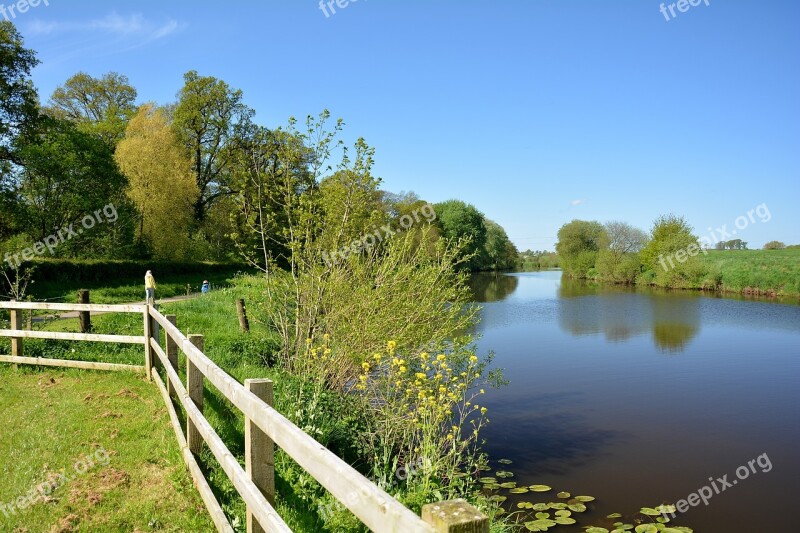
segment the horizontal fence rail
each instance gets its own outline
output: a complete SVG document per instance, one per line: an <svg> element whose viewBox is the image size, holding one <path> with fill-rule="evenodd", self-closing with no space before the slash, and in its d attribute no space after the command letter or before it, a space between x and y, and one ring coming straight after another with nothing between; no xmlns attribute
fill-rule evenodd
<svg viewBox="0 0 800 533"><path fill-rule="evenodd" d="M213 362L158 311L151 307L150 315L185 354L187 358L223 395L302 467L369 528L375 531L432 532L432 528L419 517L394 498L380 488L256 396ZM169 379L177 378L177 373Z"/></svg>
<svg viewBox="0 0 800 533"><path fill-rule="evenodd" d="M271 392L264 400L249 389L255 380L242 385L204 354L202 336L186 336L175 326L175 316L164 316L152 305L68 304L67 303L0 302L0 309L10 309L11 321L9 329L0 331L0 337L11 337L12 352L10 356L0 355L0 362L70 367L92 370L122 370L144 372L157 386L163 398L186 465L218 531L231 533L233 529L203 474L196 458L204 442L247 505L247 533L291 531L270 502L274 497L272 447L277 445L370 529L379 532L425 533L464 532L489 533L489 520L463 499L425 505L421 518L303 431L271 406ZM142 314L144 336L106 335L22 330L19 310L77 311L86 315L92 312ZM138 344L144 346L144 366L26 357L22 355L22 340L31 338ZM205 378L245 416L247 468L242 467L203 414L203 382ZM186 384L182 383L178 370L178 349L186 355ZM173 400L184 409L187 424L185 436ZM166 350L161 347L160 331L166 336ZM263 463L251 468L254 459ZM159 370L163 370L166 380L162 381ZM258 476L270 478L268 483Z"/></svg>

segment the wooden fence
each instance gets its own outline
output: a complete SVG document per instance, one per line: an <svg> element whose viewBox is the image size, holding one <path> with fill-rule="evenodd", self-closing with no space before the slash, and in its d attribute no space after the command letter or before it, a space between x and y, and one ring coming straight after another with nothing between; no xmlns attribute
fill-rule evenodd
<svg viewBox="0 0 800 533"><path fill-rule="evenodd" d="M95 370L143 372L156 384L163 397L186 465L218 531L232 533L232 528L195 459L205 443L247 505L247 532L291 531L275 510L274 467L274 444L279 446L371 530L379 532L413 532L484 533L489 532L489 519L462 499L425 505L419 517L272 408L272 382L268 380L247 380L242 384L228 374L203 353L204 339L199 335L186 336L177 328L175 315L164 316L155 307L144 305L54 304L56 303L0 302L0 309L9 309L11 318L9 330L0 330L0 337L11 337L11 356L0 356L0 362L78 368ZM138 313L143 317L143 336L105 335L22 330L21 310ZM29 338L139 344L144 348L144 366L23 357L23 342ZM203 415L204 389L206 380L243 413L245 420L245 469L241 465ZM179 378L178 350L186 355L186 385ZM183 407L186 417L186 430L181 426L174 401ZM164 349L160 342L160 331L165 335ZM159 369L165 373L166 385L161 379Z"/></svg>

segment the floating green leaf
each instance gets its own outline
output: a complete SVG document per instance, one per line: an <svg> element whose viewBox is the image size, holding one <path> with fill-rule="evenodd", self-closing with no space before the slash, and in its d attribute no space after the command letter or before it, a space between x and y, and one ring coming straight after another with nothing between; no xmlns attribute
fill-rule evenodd
<svg viewBox="0 0 800 533"><path fill-rule="evenodd" d="M577 496L573 499L580 501L578 502L590 502L595 500L595 497L589 496Z"/></svg>
<svg viewBox="0 0 800 533"><path fill-rule="evenodd" d="M551 490L553 489L549 486L545 485L532 485L531 484L530 489L535 492L546 492Z"/></svg>
<svg viewBox="0 0 800 533"><path fill-rule="evenodd" d="M512 464L513 461L512 461L508 459L500 459L499 458L498 463L503 464Z"/></svg>
<svg viewBox="0 0 800 533"><path fill-rule="evenodd" d="M558 498L562 498L565 499L570 498L571 494L568 492L559 492L557 495Z"/></svg>
<svg viewBox="0 0 800 533"><path fill-rule="evenodd" d="M642 507L644 508L641 508L640 513L643 514L650 516L659 516L661 513L655 509L646 507Z"/></svg>
<svg viewBox="0 0 800 533"><path fill-rule="evenodd" d="M523 494L528 492L530 490L526 487L519 487L515 488L512 488L509 492L513 494Z"/></svg>

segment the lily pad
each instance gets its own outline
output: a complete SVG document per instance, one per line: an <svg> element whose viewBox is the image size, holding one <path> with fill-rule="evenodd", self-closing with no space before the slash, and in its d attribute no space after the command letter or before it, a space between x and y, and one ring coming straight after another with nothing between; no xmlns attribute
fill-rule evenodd
<svg viewBox="0 0 800 533"><path fill-rule="evenodd" d="M545 485L532 485L531 484L530 489L535 492L546 492L551 490L553 489L549 486Z"/></svg>

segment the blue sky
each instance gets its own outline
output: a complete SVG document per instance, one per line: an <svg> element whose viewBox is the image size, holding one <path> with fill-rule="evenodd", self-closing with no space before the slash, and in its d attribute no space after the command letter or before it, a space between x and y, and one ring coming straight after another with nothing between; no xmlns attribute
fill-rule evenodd
<svg viewBox="0 0 800 533"><path fill-rule="evenodd" d="M520 249L552 249L559 226L572 219L623 220L648 230L657 215L671 212L685 216L700 236L724 225L731 231L737 218L765 203L771 217L756 217L736 234L754 247L773 239L800 244L800 30L800 1L710 0L666 20L657 0L510 0L504 1L358 0L325 16L317 0L189 1L94 1L44 0L13 20L42 62L33 77L45 102L55 87L80 70L97 76L112 70L129 76L142 101L172 102L181 86L183 73L191 69L220 78L242 91L262 124L274 127L326 108L345 121L348 142L362 136L377 149L376 171L389 191L412 190L432 202L456 197L472 203L503 226Z"/></svg>

